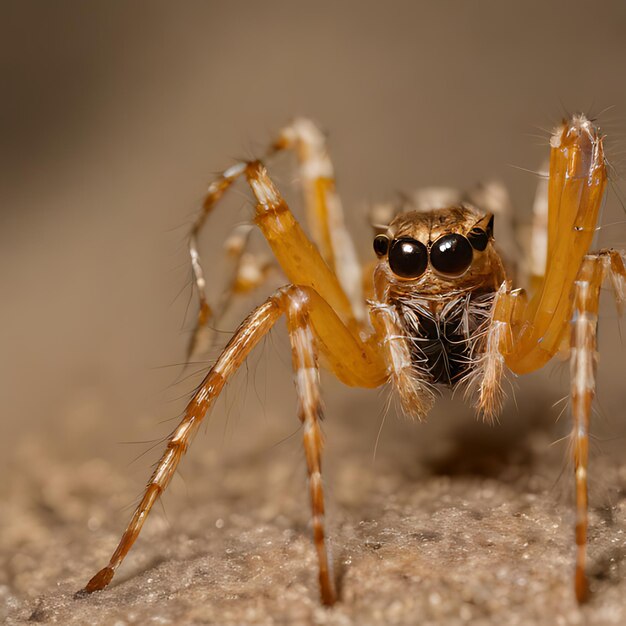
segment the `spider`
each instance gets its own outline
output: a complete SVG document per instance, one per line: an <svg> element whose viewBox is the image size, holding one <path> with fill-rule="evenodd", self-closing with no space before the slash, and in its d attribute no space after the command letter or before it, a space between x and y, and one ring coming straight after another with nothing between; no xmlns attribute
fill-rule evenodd
<svg viewBox="0 0 626 626"><path fill-rule="evenodd" d="M224 171L209 187L201 213L191 229L189 250L200 306L189 353L201 353L210 342L211 323L222 314L235 293L247 291L263 280L263 268L254 264L246 250L247 232L239 232L230 246L237 264L230 290L215 311L208 304L196 238L218 201L239 177L246 179L256 199L255 221L290 283L275 292L242 322L191 399L180 422L171 435L141 499L108 564L91 578L82 592L104 590L136 540L153 505L167 487L202 420L240 365L284 314L289 336L307 469L314 543L318 559L321 603L333 606L337 598L326 530L321 468L322 441L319 366L323 365L346 385L368 388L391 384L406 415L422 420L430 410L438 387L465 385L473 396L477 414L492 420L503 407L502 378L508 370L518 375L542 368L557 352L570 351L572 434L576 497L574 592L579 603L587 600L589 591L586 576L588 439L591 406L595 390L596 334L600 290L605 278L611 282L619 308L626 297L625 254L614 249L589 252L608 180L601 133L593 123L580 113L562 122L551 134L549 180L535 205L528 290L515 288L494 242L494 214L466 202L437 200L436 194L427 203L407 200L399 209L378 209L373 246L377 260L362 269L347 233L324 136L312 122L300 118L282 130L266 155L292 149L298 159L311 238L305 234L260 161L240 162Z"/></svg>

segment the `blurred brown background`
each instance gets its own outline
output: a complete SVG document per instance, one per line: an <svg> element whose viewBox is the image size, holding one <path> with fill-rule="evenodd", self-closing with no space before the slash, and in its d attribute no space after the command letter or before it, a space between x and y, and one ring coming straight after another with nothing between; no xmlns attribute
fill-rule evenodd
<svg viewBox="0 0 626 626"><path fill-rule="evenodd" d="M488 176L505 180L521 218L528 217L536 177L511 166L536 169L546 154L546 132L568 111L604 112L599 119L606 130L608 155L619 165L626 112L626 8L621 2L575 3L263 2L2 2L0 131L1 141L0 274L0 395L3 405L0 441L2 452L13 452L25 438L49 433L48 444L65 448L74 438L114 454L114 441L137 438L137 420L168 415L162 392L178 371L150 369L182 361L187 335L180 332L190 291L184 246L185 230L212 175L241 155L257 154L280 126L295 115L309 115L328 130L340 188L361 256L370 255L370 235L363 210L367 202L388 199L397 191L433 184L466 187ZM623 402L621 344L610 366L603 355L602 377L612 380L601 400L609 415ZM245 219L252 211L243 198L232 212L219 212L210 229ZM218 263L220 235L206 237L204 259ZM605 221L621 220L624 212L612 192ZM620 244L626 228L613 227L601 243ZM279 180L289 188L289 174ZM292 385L286 369L283 384Z"/></svg>
<svg viewBox="0 0 626 626"><path fill-rule="evenodd" d="M147 446L124 447L117 442L158 438L172 427L158 422L176 415L192 383L186 380L169 390L181 368L159 368L182 362L196 301L184 318L190 289L184 236L209 180L236 157L258 154L276 130L295 115L310 116L328 131L340 190L362 259L370 256L371 238L365 217L366 204L426 185L470 186L487 177L505 181L522 222L529 217L537 177L519 168L537 169L547 153L548 130L566 113L580 110L596 116L607 134L607 154L620 173L626 114L626 7L623 2L259 2L0 2L0 199L0 451L9 481L34 441L45 442L46 453L72 464L101 456L124 467ZM214 437L200 436L194 447L268 449L297 428L286 341L278 330L212 417ZM613 437L624 434L624 354L613 306L605 302L601 334L600 395L602 415L610 421ZM347 390L327 377L328 430L343 419L363 425L354 437L371 453L385 402L385 395ZM211 280L219 280L220 243L231 225L252 215L243 188L212 222L202 245ZM518 393L519 410L510 402L504 423L518 420L539 403L549 403L566 395L567 369L561 366L533 377L532 394ZM618 177L609 195L604 222L624 222ZM277 169L277 179L297 207L293 170L283 161ZM600 231L599 245L624 245L626 224ZM385 428L417 430L416 439L436 435L436 426L407 427L391 418ZM147 460L131 466L137 490L149 469ZM454 405L444 401L430 421L444 421ZM227 329L264 294L256 294L226 325ZM300 457L295 437L285 458ZM558 408L543 415L552 424Z"/></svg>

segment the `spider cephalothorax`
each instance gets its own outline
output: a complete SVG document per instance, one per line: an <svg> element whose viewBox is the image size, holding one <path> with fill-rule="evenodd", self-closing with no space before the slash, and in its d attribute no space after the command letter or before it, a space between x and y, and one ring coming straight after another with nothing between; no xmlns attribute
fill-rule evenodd
<svg viewBox="0 0 626 626"><path fill-rule="evenodd" d="M171 479L200 424L230 378L281 316L285 316L289 333L308 474L314 541L319 563L319 580L322 602L331 606L337 598L325 526L321 466L322 439L320 421L322 414L318 368L320 362L347 385L374 388L391 382L406 414L424 417L434 401L434 384L455 385L463 381L476 389L475 407L485 417L495 417L502 407L501 380L507 369L519 374L539 369L558 352L569 348L571 369L572 444L576 485L576 545L575 593L579 602L586 599L587 474L589 425L595 382L596 325L600 287L608 276L620 304L626 296L626 270L622 253L614 250L589 252L607 180L601 133L584 115L576 115L557 127L552 135L549 183L538 208L529 250L532 272L525 281L532 289L529 300L521 289L513 289L493 242L493 216L469 205L439 202L426 211L405 210L383 222L377 219L374 249L379 261L361 268L347 232L324 137L312 122L300 119L283 129L267 154L293 149L298 157L311 239L305 234L259 161L236 163L210 185L202 210L190 233L191 262L201 305L190 351L195 357L210 343L211 329L234 296L262 283L267 265L256 262L246 248L248 230L238 230L228 246L235 263L232 283L216 309L209 307L204 292L205 280L196 241L206 218L234 181L245 176L257 201L254 222L265 237L290 284L276 291L242 322L192 398L178 427L173 431L138 506L109 563L86 584L86 593L105 588L135 541L150 510Z"/></svg>
<svg viewBox="0 0 626 626"><path fill-rule="evenodd" d="M400 212L390 223L385 233L375 236L374 248L379 260L374 272L375 301L395 307L405 338L409 345L414 374L420 384L441 384L453 386L460 382L475 380L486 346L486 332L489 326L494 296L506 278L504 268L493 241L494 216L466 204L436 210ZM408 397L402 404L405 413L422 418L426 408ZM404 381L399 380L398 395L403 400Z"/></svg>
<svg viewBox="0 0 626 626"><path fill-rule="evenodd" d="M378 273L384 273L389 290L400 292L410 291L417 294L445 296L451 292L496 291L504 279L503 265L493 243L493 215L484 213L467 204L434 210L402 212L391 221L385 234L378 234L375 239L375 251L381 260L376 269L377 299L385 298L383 285L379 286Z"/></svg>

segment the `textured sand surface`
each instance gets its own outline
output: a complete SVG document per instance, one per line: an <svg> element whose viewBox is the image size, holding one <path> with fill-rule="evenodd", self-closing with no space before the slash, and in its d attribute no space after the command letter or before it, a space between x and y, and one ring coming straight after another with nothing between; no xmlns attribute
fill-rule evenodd
<svg viewBox="0 0 626 626"><path fill-rule="evenodd" d="M520 424L507 430L472 424L442 436L420 425L392 424L373 462L370 436L356 437L348 422L330 429L328 484L331 534L342 601L329 611L319 605L303 470L296 440L225 461L219 454L197 454L184 465L186 488L175 482L165 505L166 516L156 511L109 590L76 599L73 594L104 564L119 537L138 484L101 458L76 466L46 457L44 449L35 447L22 454L23 471L13 477L8 505L1 511L0 565L1 615L6 623L113 624L551 624L623 624L626 620L626 498L626 470L604 456L594 462L594 474L607 489L596 499L610 501L592 509L590 538L592 602L581 610L575 604L572 589L573 537L572 510L562 492L567 480L558 480L564 451L549 447L553 437L545 430ZM423 428L432 440L424 442L416 433Z"/></svg>

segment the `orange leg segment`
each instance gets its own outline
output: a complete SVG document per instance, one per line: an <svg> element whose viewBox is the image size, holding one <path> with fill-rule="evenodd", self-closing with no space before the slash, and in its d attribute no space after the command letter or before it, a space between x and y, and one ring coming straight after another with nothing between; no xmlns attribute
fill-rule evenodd
<svg viewBox="0 0 626 626"><path fill-rule="evenodd" d="M317 248L308 238L288 207L286 203L270 179L264 166L259 162L251 162L246 168L247 179L257 200L255 222L263 233L282 269L292 283L313 288L336 312L349 328L357 332L358 326L349 301L336 276L323 259Z"/></svg>
<svg viewBox="0 0 626 626"><path fill-rule="evenodd" d="M575 592L578 601L582 603L588 598L588 585L585 572L588 522L588 486L587 482L589 451L589 428L592 405L596 387L595 374L597 355L597 327L600 292L603 281L607 274L613 286L619 308L623 304L626 284L626 270L622 255L613 249L585 257L574 287L573 310L571 325L571 353L570 362L571 384L571 405L573 421L573 451L576 491L576 520L575 535L577 547L575 577Z"/></svg>
<svg viewBox="0 0 626 626"><path fill-rule="evenodd" d="M571 292L584 257L591 245L606 186L607 178L602 141L597 128L583 116L575 116L552 135L548 195L548 251L545 275L538 290L532 297L516 329L514 347L505 356L507 366L516 373L527 373L543 366L559 349L572 309Z"/></svg>
<svg viewBox="0 0 626 626"><path fill-rule="evenodd" d="M269 157L279 151L293 150L298 158L306 208L307 223L312 235L312 242L319 252L320 258L336 276L335 280L344 293L343 299L347 301L349 310L346 315L363 323L365 316L365 308L363 300L361 270L352 241L345 226L341 201L336 191L333 166L329 156L324 135L309 119L296 119L293 123L283 129L267 153ZM219 314L208 305L205 292L206 282L197 244L198 237L209 215L233 183L249 171L249 163L239 162L229 168L210 184L200 214L192 226L189 238L189 250L194 278L199 297L200 305L196 328L189 345L188 357L201 354L210 343L211 332L207 324ZM345 302L337 310L344 319ZM303 282L290 277L295 284Z"/></svg>
<svg viewBox="0 0 626 626"><path fill-rule="evenodd" d="M286 314L292 347L299 404L299 415L304 425L304 444L308 467L315 542L320 564L320 578L322 601L327 604L334 603L335 593L323 523L324 509L321 481L321 434L319 422L321 415L318 386L317 357L318 351L328 368L346 384L355 386L376 387L384 383L387 378L386 364L374 346L363 342L352 334L321 296L309 287L291 286L279 290L248 316L235 333L191 400L180 423L169 437L166 448L149 481L143 496L107 566L100 570L87 584L84 591L88 593L105 588L136 540L155 502L167 487L201 422L226 384L254 347L268 332L282 314Z"/></svg>
<svg viewBox="0 0 626 626"><path fill-rule="evenodd" d="M334 170L327 146L325 136L313 122L304 118L298 118L281 130L278 140L272 145L274 150L294 150L298 159L306 209L307 221L312 237L325 261L336 275L351 304L355 316L362 322L366 316L361 287L361 270L353 243L345 224L341 201L336 189Z"/></svg>

